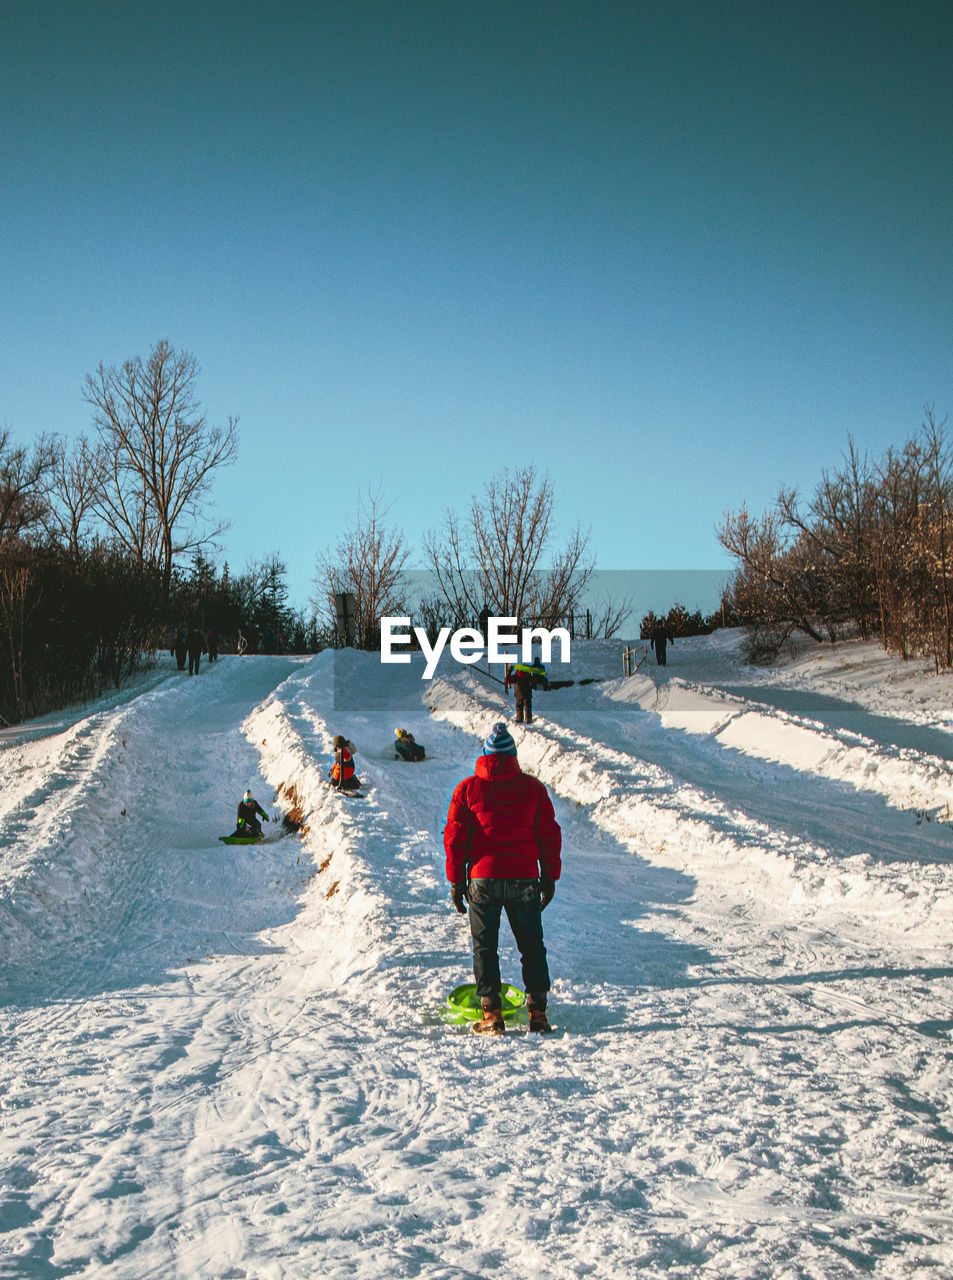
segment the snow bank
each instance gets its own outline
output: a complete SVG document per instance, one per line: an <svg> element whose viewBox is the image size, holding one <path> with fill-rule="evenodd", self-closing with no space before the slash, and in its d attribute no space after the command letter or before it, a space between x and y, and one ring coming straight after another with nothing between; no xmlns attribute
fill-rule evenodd
<svg viewBox="0 0 953 1280"><path fill-rule="evenodd" d="M468 926L449 904L440 837L451 789L471 768L489 726L512 709L493 682L447 668L435 684L350 651L297 660L225 658L193 680L168 671L142 695L3 740L0 848L0 1275L120 1280L183 1275L191 1280L346 1280L717 1276L748 1280L843 1280L853 1275L931 1277L951 1272L952 994L949 828L899 807L905 787L944 784L943 719L923 700L916 718L869 683L853 701L818 690L807 656L783 675L745 670L726 637L673 646L668 669L649 668L623 685L613 645L580 645L567 678L600 678L537 698L538 723L516 732L522 764L548 782L564 834L564 874L543 920L552 971L554 1038L514 1033L488 1044L439 1020L446 991L469 976ZM273 816L262 845L234 849L219 843L247 786ZM324 781L335 732L355 741L364 799L338 797ZM393 760L394 728L410 729L428 750L420 766ZM517 979L520 961L504 929L504 974ZM867 728L845 722L845 701Z"/></svg>

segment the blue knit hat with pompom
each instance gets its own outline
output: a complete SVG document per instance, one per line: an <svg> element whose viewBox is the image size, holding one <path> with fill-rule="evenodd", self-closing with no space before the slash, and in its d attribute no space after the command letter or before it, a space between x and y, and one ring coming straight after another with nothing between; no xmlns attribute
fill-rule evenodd
<svg viewBox="0 0 953 1280"><path fill-rule="evenodd" d="M499 722L493 726L491 733L484 742L484 754L488 755L495 754L510 754L516 756L517 752L516 744L504 722Z"/></svg>

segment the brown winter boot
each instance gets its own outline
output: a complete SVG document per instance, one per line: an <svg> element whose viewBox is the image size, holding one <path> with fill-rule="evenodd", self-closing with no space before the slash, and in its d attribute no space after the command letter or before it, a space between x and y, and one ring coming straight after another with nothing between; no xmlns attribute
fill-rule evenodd
<svg viewBox="0 0 953 1280"><path fill-rule="evenodd" d="M527 1008L529 1019L528 1031L544 1034L552 1033L553 1029L546 1016L546 995L529 994L527 998Z"/></svg>
<svg viewBox="0 0 953 1280"><path fill-rule="evenodd" d="M502 1015L499 999L487 998L481 998L482 1019L473 1024L473 1034L500 1035L505 1034L505 1025Z"/></svg>

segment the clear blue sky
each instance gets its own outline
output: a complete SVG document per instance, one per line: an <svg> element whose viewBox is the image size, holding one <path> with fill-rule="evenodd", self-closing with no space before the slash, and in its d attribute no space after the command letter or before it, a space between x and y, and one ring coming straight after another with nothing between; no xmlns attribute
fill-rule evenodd
<svg viewBox="0 0 953 1280"><path fill-rule="evenodd" d="M293 597L306 601L316 552L331 545L368 485L381 488L412 544L503 467L534 462L551 474L562 528L583 521L602 569L714 568L725 563L711 530L726 508L767 506L781 481L811 489L824 466L837 466L849 432L874 454L917 428L925 404L953 411L953 6L946 3L601 2L597 0L342 0L306 3L5 2L0 19L0 423L20 442L50 430L73 436L91 428L82 388L87 372L147 352L161 337L195 354L202 368L197 391L213 422L240 415L241 458L215 485L216 511L233 522L224 547L233 569L276 550L288 563Z"/></svg>

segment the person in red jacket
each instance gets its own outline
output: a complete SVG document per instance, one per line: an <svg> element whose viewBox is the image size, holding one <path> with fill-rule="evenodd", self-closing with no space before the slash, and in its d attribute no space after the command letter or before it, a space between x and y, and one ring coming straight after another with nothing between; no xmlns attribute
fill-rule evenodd
<svg viewBox="0 0 953 1280"><path fill-rule="evenodd" d="M357 790L361 785L360 780L357 776L353 760L354 744L349 741L342 735L336 735L333 741L335 755L333 764L327 775L333 787L345 790Z"/></svg>
<svg viewBox="0 0 953 1280"><path fill-rule="evenodd" d="M516 745L505 724L497 723L484 744L484 754L476 760L475 773L458 784L451 799L444 834L447 873L454 907L463 915L469 906L474 975L484 1017L473 1028L477 1034L501 1034L505 1031L500 998L501 979L498 950L500 920L504 910L519 949L531 1031L546 1032L553 1030L545 1016L550 982L540 914L553 897L561 869L561 833L546 786L519 768Z"/></svg>

